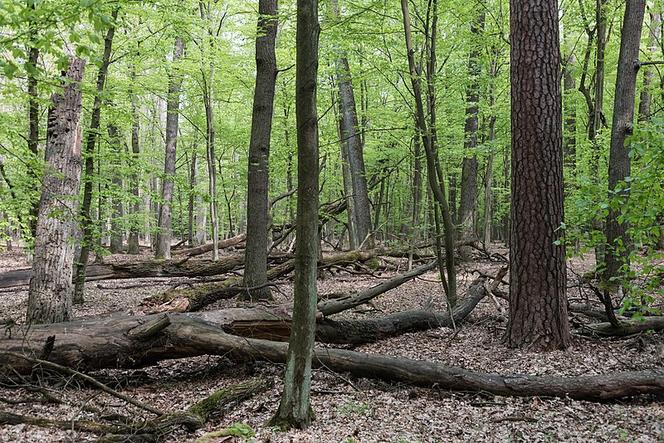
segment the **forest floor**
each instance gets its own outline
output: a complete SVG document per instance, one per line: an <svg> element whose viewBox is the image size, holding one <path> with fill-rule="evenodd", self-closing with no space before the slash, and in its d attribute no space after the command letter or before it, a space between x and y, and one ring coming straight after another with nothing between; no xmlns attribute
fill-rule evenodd
<svg viewBox="0 0 664 443"><path fill-rule="evenodd" d="M266 425L279 403L283 365L260 362L239 367L223 357L200 357L167 361L141 370L108 370L90 374L131 381L122 392L166 411L180 411L218 389L258 376L274 380L274 388L239 404L213 420L193 435L183 431L167 439L172 442L190 442L207 432L229 427L235 423L245 423L255 431L255 442L322 442L577 441L664 442L664 401L646 397L616 402L595 403L568 399L538 398L515 398L427 389L356 378L322 369L314 370L312 398L316 418L309 430L280 433ZM485 372L561 375L584 375L664 367L664 334L645 334L619 339L592 338L575 335L570 349L564 352L538 353L507 348L502 341L506 323L493 302L486 297L457 332L444 328L407 334L375 343L353 347L357 351L433 361ZM64 387L50 386L65 404L6 404L2 400L22 397L25 393L0 387L0 409L15 413L65 420L92 418L101 411L137 416L142 412L128 408L118 399L88 388L68 384ZM74 309L77 318L102 315L118 311L139 314L141 301L170 287L180 279L153 278L92 282L87 283L86 305ZM442 291L434 271L374 299L373 306L363 306L339 316L365 318L426 306L443 311L445 307ZM95 441L93 434L20 425L1 427L0 442L18 442ZM377 284L377 278L370 276L326 272L319 284L319 294L362 289ZM27 307L27 288L0 291L0 317L21 320ZM458 277L461 295L475 277L473 270L495 275L502 264L479 259L460 266ZM27 263L21 253L0 253L0 272L26 267ZM292 281L279 280L275 293L276 303L288 303L292 298ZM593 266L592 258L573 258L568 264L577 274ZM580 293L570 272L569 297L577 299L591 296ZM242 305L233 299L214 304L210 309ZM391 276L394 272L384 272L381 277ZM506 310L506 301L498 300ZM235 441L230 438L213 441Z"/></svg>

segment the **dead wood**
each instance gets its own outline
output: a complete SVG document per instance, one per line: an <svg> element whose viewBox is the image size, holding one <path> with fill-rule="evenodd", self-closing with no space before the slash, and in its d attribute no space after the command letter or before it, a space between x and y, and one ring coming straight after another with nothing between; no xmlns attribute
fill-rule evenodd
<svg viewBox="0 0 664 443"><path fill-rule="evenodd" d="M51 361L65 366L89 369L145 366L163 359L188 357L207 354L226 356L236 361L264 360L281 363L286 362L288 343L234 336L223 332L219 327L190 315L169 314L170 324L150 338L136 339L129 337L127 332L143 323L146 319L126 317L95 320L95 333L90 333L90 320L67 323L65 329L61 325L34 326L21 338L0 338L0 349L32 355L41 351L46 330L57 336L50 357ZM420 386L442 389L489 393L507 396L542 396L565 397L587 400L608 400L643 394L664 394L664 370L635 371L602 375L570 377L520 375L506 375L476 372L431 362L365 354L347 350L317 348L314 352L314 365L338 372L349 372L356 376L402 382ZM32 367L24 359L11 357L5 353L0 355L0 363L6 368L10 366L20 372L30 372Z"/></svg>
<svg viewBox="0 0 664 443"><path fill-rule="evenodd" d="M174 252L176 255L180 255L192 257L204 254L213 250L213 245L212 243L206 244L196 247L184 249L179 250ZM218 242L218 248L221 249L229 248L238 245L242 243L246 240L246 234L244 233Z"/></svg>
<svg viewBox="0 0 664 443"><path fill-rule="evenodd" d="M583 334L590 335L613 336L626 336L636 334L650 330L655 331L660 331L664 330L664 316L647 316L640 319L619 320L619 326L616 326L609 322L605 322L593 324L584 325L579 332Z"/></svg>

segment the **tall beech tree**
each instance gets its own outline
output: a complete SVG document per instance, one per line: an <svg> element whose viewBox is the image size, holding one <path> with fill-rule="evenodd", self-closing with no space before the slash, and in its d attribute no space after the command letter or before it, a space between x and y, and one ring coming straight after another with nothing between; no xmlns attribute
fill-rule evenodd
<svg viewBox="0 0 664 443"><path fill-rule="evenodd" d="M629 267L631 247L628 235L628 222L620 219L621 209L629 197L629 184L624 182L631 175L631 163L629 153L629 147L625 145L625 138L633 132L633 127L639 52L646 0L631 0L626 3L617 73L610 146L608 180L609 200L609 210L606 222L606 236L607 240L605 261L606 265L604 276L608 283L624 274L620 271L623 266Z"/></svg>
<svg viewBox="0 0 664 443"><path fill-rule="evenodd" d="M72 278L75 245L72 239L75 231L81 168L81 133L80 120L82 95L80 84L84 73L85 63L82 59L72 58L63 81L62 91L53 94L48 116L47 137L45 156L46 164L39 207L32 275L29 286L27 320L33 323L52 323L66 321L72 318L73 285Z"/></svg>
<svg viewBox="0 0 664 443"><path fill-rule="evenodd" d="M320 243L318 233L319 175L319 156L317 98L318 47L319 31L317 0L297 0L296 61L296 115L298 158L298 175L294 296L294 305L283 392L278 410L271 423L282 428L306 428L313 418L310 398L312 353L314 344L317 303L317 265Z"/></svg>
<svg viewBox="0 0 664 443"><path fill-rule="evenodd" d="M256 75L248 165L247 231L244 282L248 288L245 296L253 300L270 299L271 295L267 282L268 233L270 222L268 202L270 140L272 125L277 72L275 45L277 30L277 0L259 0L259 13L256 43Z"/></svg>
<svg viewBox="0 0 664 443"><path fill-rule="evenodd" d="M180 93L183 77L176 65L178 61L184 54L184 40L178 36L175 40L172 63L172 68L169 76L167 102L164 172L162 182L161 203L159 207L158 222L158 228L155 247L155 258L171 258L172 221L171 208L173 197L174 183L176 168L176 154L178 131L180 99Z"/></svg>
<svg viewBox="0 0 664 443"><path fill-rule="evenodd" d="M569 323L567 315L565 247L561 240L563 215L562 136L562 110L560 80L560 50L558 24L558 0L510 0L510 69L511 77L512 167L509 320L507 332L508 345L516 347L531 346L544 350L563 349L570 345Z"/></svg>
<svg viewBox="0 0 664 443"><path fill-rule="evenodd" d="M86 276L86 271L92 246L95 241L95 223L92 218L92 200L95 171L95 148L99 137L104 90L111 60L111 53L116 29L115 24L118 14L119 8L114 8L111 15L112 21L106 33L101 63L97 73L95 95L93 102L89 128L87 130L83 153L84 161L83 180L84 186L82 202L80 212L80 222L82 235L81 248L75 264L74 281L75 288L73 303L81 304L84 300L84 288Z"/></svg>

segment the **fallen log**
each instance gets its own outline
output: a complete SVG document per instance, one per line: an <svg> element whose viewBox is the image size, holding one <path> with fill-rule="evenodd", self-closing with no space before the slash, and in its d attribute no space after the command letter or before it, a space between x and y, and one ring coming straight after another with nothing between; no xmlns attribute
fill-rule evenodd
<svg viewBox="0 0 664 443"><path fill-rule="evenodd" d="M620 326L615 326L609 322L605 322L585 325L580 329L580 333L588 335L615 336L627 336L651 330L656 331L660 331L664 330L664 316L647 316L639 319L619 320Z"/></svg>
<svg viewBox="0 0 664 443"><path fill-rule="evenodd" d="M112 318L100 320L93 335L85 321L67 323L66 330L60 325L34 325L21 337L0 339L0 350L31 355L39 354L49 329L56 337L49 359L55 363L84 370L90 369L145 366L160 360L205 355L223 355L235 361L263 360L283 364L287 357L288 343L241 337L228 334L214 325L187 315L165 315L170 319L161 329L153 328L149 337L143 334L133 337L128 333L145 322L146 318ZM585 400L608 400L643 394L664 394L664 370L635 371L591 376L564 377L558 376L508 375L476 372L431 362L367 354L347 350L315 348L312 365L339 372L349 372L356 376L387 380L440 389L490 393L507 396L533 396L568 397ZM22 359L13 357L7 352L0 352L0 362L5 371L14 370L29 374L33 367Z"/></svg>
<svg viewBox="0 0 664 443"><path fill-rule="evenodd" d="M435 268L438 263L432 262L405 273L396 276L360 293L318 303L318 309L323 315L327 316L341 312L368 302L379 295L384 293L401 285L406 282L411 280Z"/></svg>
<svg viewBox="0 0 664 443"><path fill-rule="evenodd" d="M218 282L203 283L187 287L172 289L144 300L143 304L149 306L156 306L151 312L178 312L197 311L219 300L231 298L240 293L250 288L243 286L243 276L234 276ZM376 256L376 251L351 251L343 253L324 255L319 261L319 269L337 265L366 261ZM276 279L293 271L295 263L293 258L279 265L271 268L267 272L268 281Z"/></svg>
<svg viewBox="0 0 664 443"><path fill-rule="evenodd" d="M173 252L177 255L182 255L186 256L191 257L204 254L213 250L213 244L209 243L196 247L178 250ZM221 249L229 248L238 245L242 243L246 240L246 234L244 233L218 242L218 248Z"/></svg>

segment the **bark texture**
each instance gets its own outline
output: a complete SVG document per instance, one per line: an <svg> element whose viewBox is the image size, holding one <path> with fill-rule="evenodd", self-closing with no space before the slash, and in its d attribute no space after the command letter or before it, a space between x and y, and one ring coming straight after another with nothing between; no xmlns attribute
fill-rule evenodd
<svg viewBox="0 0 664 443"><path fill-rule="evenodd" d="M174 68L169 76L167 103L164 175L162 182L162 200L159 210L155 255L156 258L171 258L171 207L173 195L176 163L176 155L180 99L180 93L183 75ZM173 66L184 55L184 40L178 36L175 41L173 56Z"/></svg>
<svg viewBox="0 0 664 443"><path fill-rule="evenodd" d="M71 318L73 295L72 273L74 261L74 244L71 240L75 230L81 167L81 129L80 125L81 103L81 94L80 83L83 78L85 63L82 59L73 58L67 71L62 92L52 95L52 103L48 118L46 152L46 169L44 175L35 242L35 251L32 277L30 281L28 301L27 320L32 323L50 323L66 321Z"/></svg>
<svg viewBox="0 0 664 443"><path fill-rule="evenodd" d="M246 266L244 276L245 286L258 288L247 291L246 297L252 301L272 299L269 287L265 286L267 279L268 229L270 222L268 203L270 141L272 125L277 72L275 48L277 29L277 0L259 0L258 33L255 52L256 64L256 75L248 165L247 216Z"/></svg>
<svg viewBox="0 0 664 443"><path fill-rule="evenodd" d="M612 279L622 280L621 268L629 266L629 257L632 248L628 233L628 222L619 220L622 207L626 204L629 197L628 184L618 187L631 173L631 163L629 155L629 147L625 147L625 138L633 132L633 126L639 51L643 21L645 12L645 0L635 0L627 2L624 16L615 93L609 160L609 200L619 199L619 204L615 205L609 203L609 211L606 221L606 236L607 240L605 260L606 267L604 277L606 281L615 283Z"/></svg>
<svg viewBox="0 0 664 443"><path fill-rule="evenodd" d="M512 123L512 182L510 270L510 308L507 341L511 347L534 346L542 350L563 349L571 344L567 314L565 252L564 244L556 244L561 238L560 226L563 221L562 134L559 37L558 32L558 6L556 0L510 0L510 16Z"/></svg>
<svg viewBox="0 0 664 443"><path fill-rule="evenodd" d="M306 428L313 418L310 399L312 353L315 336L317 265L320 243L318 234L319 176L319 157L317 103L318 42L320 29L318 21L318 0L297 0L296 59L296 114L298 157L298 179L296 229L296 247L293 322L288 348L283 392L278 410L272 421L274 425L284 428Z"/></svg>

